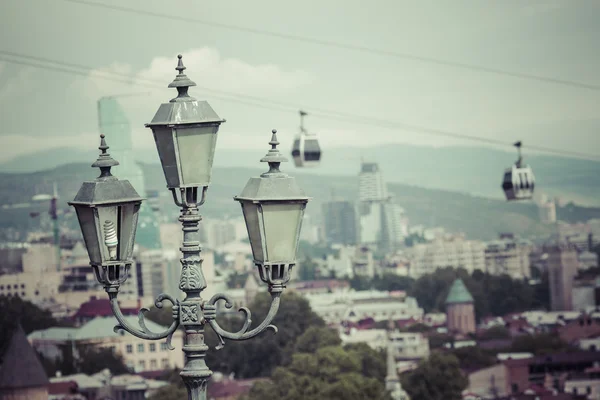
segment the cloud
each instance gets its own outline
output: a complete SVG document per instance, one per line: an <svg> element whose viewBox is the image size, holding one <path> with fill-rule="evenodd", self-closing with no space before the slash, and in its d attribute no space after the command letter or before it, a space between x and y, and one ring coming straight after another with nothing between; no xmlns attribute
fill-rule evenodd
<svg viewBox="0 0 600 400"><path fill-rule="evenodd" d="M97 142L97 133L84 133L74 136L33 136L14 134L1 135L0 140L0 147L3 149L11 149L8 151L0 151L0 162L6 162L23 155L34 153L55 148L67 148L81 150L90 149L90 143Z"/></svg>
<svg viewBox="0 0 600 400"><path fill-rule="evenodd" d="M192 49L184 53L183 62L187 69L188 76L201 88L195 90L210 89L216 92L232 92L261 96L281 94L311 82L312 78L309 73L299 70L287 71L274 64L265 64L253 65L235 58L223 58L217 50L207 47L197 49ZM78 80L75 85L79 88L83 88L82 92L89 97L95 99L104 95L112 95L123 92L125 83L130 83L143 91L163 88L172 81L176 73L175 68L177 59L175 54L169 57L156 57L150 62L149 66L135 73L130 65L115 63L92 71L89 76ZM113 81L105 79L108 77L114 79Z"/></svg>

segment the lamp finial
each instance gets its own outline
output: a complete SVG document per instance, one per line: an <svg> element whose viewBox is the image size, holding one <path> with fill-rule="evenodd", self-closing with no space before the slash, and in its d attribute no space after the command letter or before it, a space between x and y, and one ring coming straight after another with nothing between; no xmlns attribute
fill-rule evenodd
<svg viewBox="0 0 600 400"><path fill-rule="evenodd" d="M289 161L281 153L277 147L280 143L277 138L277 130L273 128L271 140L269 142L271 148L265 156L259 161L263 162L267 162L269 165L269 171L261 175L264 177L271 176L275 174L279 175L283 177L288 175L282 173L279 169L280 163Z"/></svg>
<svg viewBox="0 0 600 400"><path fill-rule="evenodd" d="M178 96L169 102L180 102L195 101L196 99L188 95L188 90L190 86L196 86L196 83L190 80L184 72L186 68L183 63L181 54L177 55L178 63L175 69L179 72L175 79L167 86L170 88L176 88L178 92Z"/></svg>
<svg viewBox="0 0 600 400"><path fill-rule="evenodd" d="M100 137L101 139L99 149L101 152L98 158L91 166L100 168L101 172L100 176L97 178L107 178L112 177L111 170L110 172L111 167L119 165L119 162L113 159L107 151L109 147L106 142L105 135L101 133Z"/></svg>

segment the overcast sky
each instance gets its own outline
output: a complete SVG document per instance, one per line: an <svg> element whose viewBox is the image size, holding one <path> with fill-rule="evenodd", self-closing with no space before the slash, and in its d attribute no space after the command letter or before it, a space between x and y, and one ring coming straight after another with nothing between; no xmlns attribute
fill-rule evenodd
<svg viewBox="0 0 600 400"><path fill-rule="evenodd" d="M165 88L175 76L176 54L183 53L188 76L199 85L189 92L198 99L207 100L227 122L222 128L218 146L236 148L265 147L272 127L280 129L280 141L289 144L298 127L298 113L251 106L222 99L223 91L301 106L307 110L325 109L480 136L557 148L600 155L600 92L385 56L376 55L229 30L193 23L145 16L59 0L2 0L0 4L0 50L94 67L92 73L82 76L19 65L0 60L0 160L50 147L97 147L96 101L100 96L146 92L142 96L122 98L122 103L131 120L137 149L144 150L153 146L150 132L142 124L149 122L160 104L175 96L175 90ZM148 11L367 47L600 85L600 3L596 0L435 0L310 0L299 2L275 0L229 1L95 0ZM358 146L396 142L435 145L469 144L409 131L392 130L313 116L306 121L309 129L320 133L323 146L353 145ZM97 77L106 71L133 75L132 84L112 82ZM149 79L163 84L163 89L140 86L140 81Z"/></svg>

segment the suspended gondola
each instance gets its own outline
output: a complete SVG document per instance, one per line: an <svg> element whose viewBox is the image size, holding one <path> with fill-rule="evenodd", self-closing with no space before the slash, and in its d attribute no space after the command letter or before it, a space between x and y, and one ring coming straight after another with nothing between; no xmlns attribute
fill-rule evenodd
<svg viewBox="0 0 600 400"><path fill-rule="evenodd" d="M518 200L523 200L532 199L535 185L535 178L531 167L523 163L523 159L521 153L521 149L522 143L519 141L513 145L518 148L518 155L519 157L515 164L505 170L502 186L507 200L509 201Z"/></svg>
<svg viewBox="0 0 600 400"><path fill-rule="evenodd" d="M300 128L300 132L296 137L293 143L292 152L292 156L296 167L314 167L319 165L321 157L321 151L316 134L310 133L304 128L304 118L307 114L305 111L299 111L301 121Z"/></svg>

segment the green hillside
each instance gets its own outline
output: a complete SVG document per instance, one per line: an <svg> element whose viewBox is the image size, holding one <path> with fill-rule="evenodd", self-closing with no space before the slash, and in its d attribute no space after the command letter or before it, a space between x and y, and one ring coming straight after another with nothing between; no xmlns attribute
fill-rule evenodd
<svg viewBox="0 0 600 400"><path fill-rule="evenodd" d="M456 192L429 189L396 183L390 183L388 188L398 204L404 207L412 225L441 226L452 232L465 232L468 237L489 240L497 237L499 232L512 232L524 236L548 235L553 227L538 222L538 211L533 203L510 203L500 200L478 197ZM69 164L51 170L21 174L0 174L0 201L1 205L27 202L34 194L51 193L54 181L59 185L59 207L64 210L69 208L66 202L73 198L83 180L94 178L98 173L87 164ZM249 177L259 175L263 169L229 168L215 168L206 203L201 212L208 217L221 217L225 215L242 215L239 206L232 198L240 192ZM300 185L314 199L308 204L307 213L319 220L322 202L330 200L332 191L337 198L354 201L358 195L357 178L346 176L325 176L307 173L295 174L290 163L283 168L296 176ZM28 216L32 208L43 212L47 211L47 202L22 208L0 209L0 227L23 231L33 227L40 222ZM167 218L174 221L178 210L173 204L166 188L162 171L158 164L143 164L148 189L157 189L161 195L161 206ZM557 210L559 219L569 222L577 222L600 217L600 208L588 208L571 205ZM62 219L70 226L76 228L74 216L70 214Z"/></svg>

